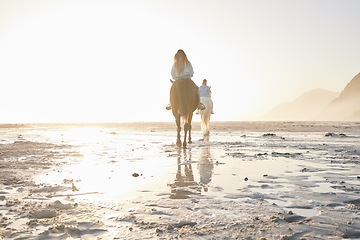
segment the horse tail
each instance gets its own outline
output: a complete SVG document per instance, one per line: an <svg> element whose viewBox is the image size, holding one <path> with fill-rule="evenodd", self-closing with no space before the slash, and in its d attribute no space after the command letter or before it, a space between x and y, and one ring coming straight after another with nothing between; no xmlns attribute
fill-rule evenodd
<svg viewBox="0 0 360 240"><path fill-rule="evenodd" d="M181 98L179 104L179 112L181 116L186 117L186 115L188 115L187 97L187 92L185 91L184 93L183 91L184 97Z"/></svg>
<svg viewBox="0 0 360 240"><path fill-rule="evenodd" d="M178 85L178 87L177 89L179 98L178 100L179 104L179 108L178 110L180 115L187 118L186 120L188 121L188 116L190 112L189 100L191 96L191 92L190 88L191 84L191 80L189 79L185 79L183 80L177 81Z"/></svg>
<svg viewBox="0 0 360 240"><path fill-rule="evenodd" d="M185 124L189 123L190 115L191 114L187 114L187 115L181 117L183 124Z"/></svg>
<svg viewBox="0 0 360 240"><path fill-rule="evenodd" d="M204 104L205 108L205 110L200 111L201 119L201 127L203 134L204 135L208 135L209 133L210 118L213 108L213 103L210 97L201 97L200 101Z"/></svg>

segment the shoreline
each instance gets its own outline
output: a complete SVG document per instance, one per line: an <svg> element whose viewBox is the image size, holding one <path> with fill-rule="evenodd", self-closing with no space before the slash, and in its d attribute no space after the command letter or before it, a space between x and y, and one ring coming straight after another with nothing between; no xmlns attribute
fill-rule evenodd
<svg viewBox="0 0 360 240"><path fill-rule="evenodd" d="M50 125L39 125L20 128L0 128L0 239L142 239L247 239L255 240L288 239L295 240L360 238L360 198L360 175L358 169L360 162L360 129L358 123L318 124L298 122L277 123L213 122L209 140L203 139L199 131L194 131L193 142L186 149L175 147L175 123L149 123L144 126L137 123L120 124ZM344 134L326 134L333 132Z"/></svg>
<svg viewBox="0 0 360 240"><path fill-rule="evenodd" d="M352 127L356 126L360 128L360 122L342 121L338 122L328 121L213 121L210 126L210 130L222 132L231 131L257 131L261 132L266 131L272 131L279 132L284 131L292 132L303 131L308 132L315 131L313 132L330 131L345 131ZM167 122L126 122L86 123L20 123L0 124L0 128L19 128L17 129L39 127L60 128L91 127L115 128L118 129L130 129L136 131L153 131L160 130L158 131L175 130L175 122ZM192 121L193 131L199 131L201 122L199 121Z"/></svg>

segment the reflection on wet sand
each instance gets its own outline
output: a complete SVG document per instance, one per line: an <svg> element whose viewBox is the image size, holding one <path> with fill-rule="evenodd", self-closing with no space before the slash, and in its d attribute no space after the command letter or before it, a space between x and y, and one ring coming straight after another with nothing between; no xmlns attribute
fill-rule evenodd
<svg viewBox="0 0 360 240"><path fill-rule="evenodd" d="M359 123L262 123L214 123L210 142L199 132L194 132L194 142L185 150L168 143L173 141L173 126L149 123L135 131L135 123L132 128L106 126L42 127L35 126L7 128L0 128L0 239L116 239L295 239L299 238L308 239L360 239L359 208L359 185L360 132Z"/></svg>
<svg viewBox="0 0 360 240"><path fill-rule="evenodd" d="M200 177L200 183L203 187L205 192L209 191L208 190L208 184L211 182L213 171L214 166L212 161L210 147L208 146L201 148L200 160L198 164L198 168Z"/></svg>
<svg viewBox="0 0 360 240"><path fill-rule="evenodd" d="M177 166L177 170L176 177L173 184L168 184L171 188L171 192L170 199L185 199L190 197L190 195L196 195L201 194L201 185L197 182L194 181L194 177L192 168L191 157L191 148L183 149L178 148ZM184 175L182 170L182 166L184 166ZM183 159L183 164L182 162Z"/></svg>
<svg viewBox="0 0 360 240"><path fill-rule="evenodd" d="M203 187L205 193L208 191L208 185L211 181L213 170L213 163L211 158L210 147L205 145L201 150L198 163L198 167L200 178L200 182L195 182L192 166L192 156L191 147L186 149L182 149L178 148L177 167L176 177L173 184L168 184L171 188L171 192L170 199L185 199L190 198L190 195L200 195Z"/></svg>

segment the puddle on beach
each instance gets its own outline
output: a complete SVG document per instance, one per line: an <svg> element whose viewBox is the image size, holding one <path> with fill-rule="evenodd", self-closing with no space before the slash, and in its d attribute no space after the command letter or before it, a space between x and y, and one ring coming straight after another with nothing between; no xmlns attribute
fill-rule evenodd
<svg viewBox="0 0 360 240"><path fill-rule="evenodd" d="M323 162L329 157L336 158L340 144L342 149L353 151L352 147L359 148L359 144L350 139L332 139L324 137L324 133L289 133L265 134L261 132L216 132L204 140L200 132L193 132L193 143L186 149L175 147L175 131L136 131L91 127L78 127L62 129L37 129L28 131L21 136L29 141L42 141L72 146L72 154L61 160L66 163L36 177L35 182L42 185L61 186L67 188L58 197L69 196L83 201L115 203L138 198L145 199L167 198L176 199L200 197L204 199L261 199L304 216L319 214L314 205L310 207L305 206L291 207L283 196L289 196L300 188L307 189L301 191L320 193L335 193L343 190L334 189L332 184L320 174L326 166Z"/></svg>
<svg viewBox="0 0 360 240"><path fill-rule="evenodd" d="M160 196L169 195L170 198L186 198L190 195L199 194L209 197L222 197L251 189L264 192L268 191L275 192L290 187L283 184L277 184L275 176L300 170L302 161L285 157L267 158L258 157L258 153L251 144L255 141L250 137L247 144L245 139L240 137L240 133L226 134L218 134L204 140L201 135L193 134L193 139L197 139L185 149L178 148L173 143L174 139L173 132L148 133L119 131L119 132L104 129L88 128L49 133L44 137L75 146L74 151L78 152L78 157L73 156L65 160L70 163L63 167L59 167L48 173L38 176L37 183L66 186L70 189L65 194L84 200L114 202L140 197L150 199ZM267 180L268 176L274 177L269 183L260 183ZM270 150L264 147L262 153ZM274 183L278 187L271 187ZM185 192L189 193L181 196Z"/></svg>
<svg viewBox="0 0 360 240"><path fill-rule="evenodd" d="M358 125L349 124L352 129L344 135L313 131L310 123L307 131L303 129L292 131L293 123L280 124L274 127L289 130L272 132L268 130L274 123L248 123L263 130L242 130L227 123L223 124L227 129L217 127L206 140L199 131L192 132L193 141L186 149L175 147L176 134L174 125L148 125L139 129L132 123L133 127L91 125L66 125L18 128L0 128L0 141L2 166L0 197L0 216L7 229L4 233L12 239L46 239L73 238L91 239L96 238L152 239L159 238L167 239L192 237L221 239L228 238L281 238L295 235L311 239L315 236L346 236L353 239L359 236L358 212L359 208L360 171L358 167L360 156L360 131ZM320 128L330 132L327 126ZM295 127L304 123L295 123Z"/></svg>

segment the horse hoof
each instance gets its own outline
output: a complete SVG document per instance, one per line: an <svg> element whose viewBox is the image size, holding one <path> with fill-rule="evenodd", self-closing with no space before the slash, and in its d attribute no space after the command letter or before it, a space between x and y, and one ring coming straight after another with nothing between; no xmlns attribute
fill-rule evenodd
<svg viewBox="0 0 360 240"><path fill-rule="evenodd" d="M180 140L179 139L176 143L177 146L180 147L181 147L182 144Z"/></svg>

